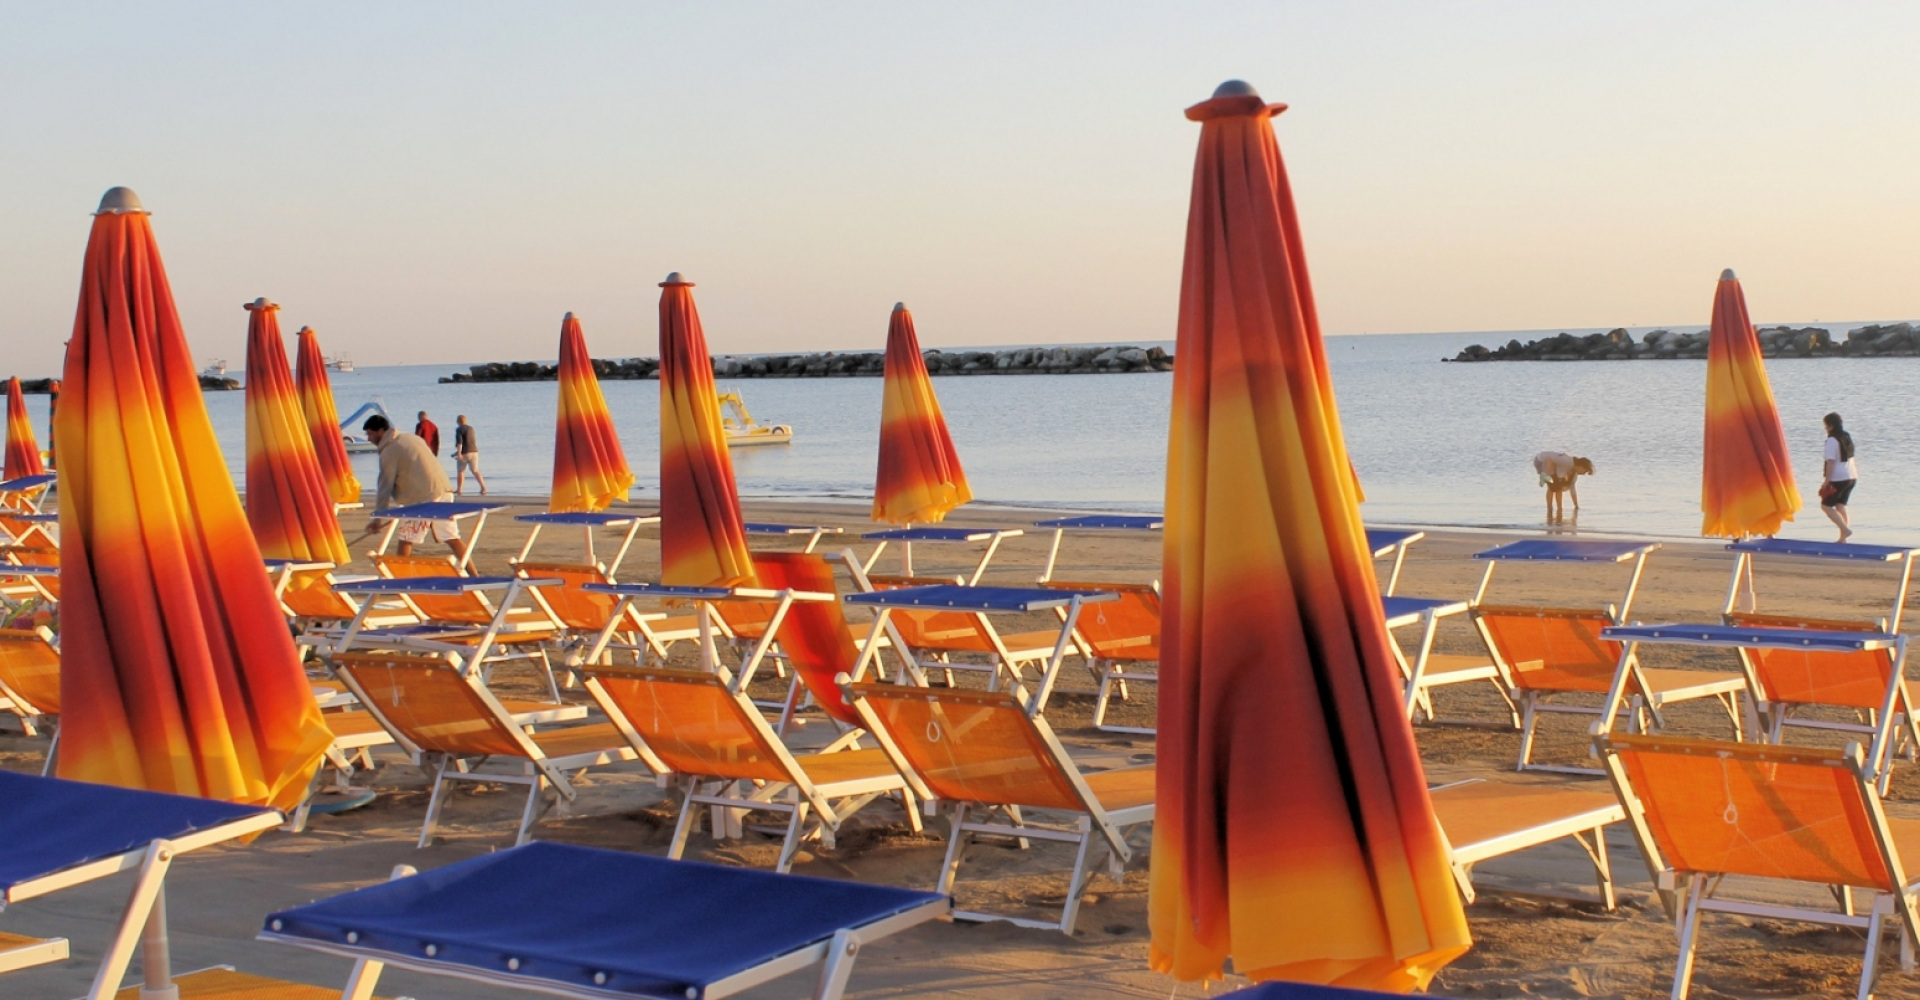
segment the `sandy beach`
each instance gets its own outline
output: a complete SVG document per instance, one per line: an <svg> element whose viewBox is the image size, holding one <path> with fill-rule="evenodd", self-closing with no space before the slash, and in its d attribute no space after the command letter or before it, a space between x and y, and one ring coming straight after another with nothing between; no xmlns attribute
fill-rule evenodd
<svg viewBox="0 0 1920 1000"><path fill-rule="evenodd" d="M169 879L176 969L228 963L242 970L338 988L349 963L251 939L268 911L380 881L396 863L430 868L508 846L521 799L515 790L456 791L431 848L413 847L427 795L422 771L389 751L369 781L382 793L367 809L314 819L304 834L269 833L250 847L215 848L183 859ZM1592 893L1590 864L1570 841L1481 865L1479 901L1468 909L1476 946L1435 980L1433 993L1454 996L1635 997L1665 995L1676 948L1630 834L1616 825L1609 844L1622 892L1618 911L1540 895ZM1122 883L1099 875L1090 888L1075 937L999 924L934 923L865 951L847 995L1004 997L1199 996L1209 992L1147 971L1145 835L1135 835L1142 852ZM1790 923L1710 917L1695 983L1695 997L1830 996L1851 991L1859 970L1860 936ZM536 838L664 855L674 811L642 767L627 765L591 771L570 814L539 823ZM62 997L83 993L127 883L109 880L8 909L4 926L14 932L70 936L75 960L9 976L9 996ZM912 835L898 807L884 804L859 813L832 851L810 845L793 868L798 873L922 888L933 886L943 847L937 835ZM1498 727L1504 709L1490 686L1472 685L1440 691L1439 714L1481 725L1422 725L1417 732L1431 783L1474 777L1503 781L1561 780L1513 774L1518 734ZM974 849L957 891L960 904L1043 915L1061 901L1067 849L1042 844L1027 852L987 845ZM1714 544L1668 544L1652 557L1633 617L1646 622L1714 620L1724 593L1731 559ZM1760 607L1863 617L1886 613L1896 581L1884 567L1843 573L1771 564L1759 576ZM1070 662L1047 716L1085 768L1152 761L1153 738L1101 733L1089 727L1093 684ZM1398 591L1404 595L1471 597L1481 569L1470 554L1515 536L1452 531L1432 535L1411 549ZM1070 579L1148 581L1158 575L1160 536L1070 535L1055 575ZM1503 601L1579 606L1616 600L1626 577L1622 569L1503 570L1492 593ZM863 504L747 503L747 518L844 526L823 548L870 550L857 534L870 527ZM492 516L475 558L481 572L505 572L526 536L510 514L536 508L516 497L516 509ZM986 580L1030 582L1043 565L1050 533L1038 530L1005 543ZM701 832L687 856L725 864L771 866L778 842L763 835L717 843ZM381 983L383 996L504 997L506 992L392 971ZM1573 765L1585 760L1584 721L1556 719L1542 733L1539 757ZM1920 769L1904 761L1895 771L1889 811L1920 818ZM914 555L920 573L957 572L971 567L978 550L922 546ZM1019 527L1045 516L1028 511L963 508L949 519L953 525ZM1673 710L1669 724L1678 731L1725 736L1725 719L1698 703ZM0 767L38 771L44 742L0 735ZM649 529L628 558L622 577L643 580L657 573L657 535ZM1650 650L1650 666L1726 667L1729 661L1713 654ZM548 531L535 555L573 558L581 547L578 532ZM1442 628L1437 649L1470 653L1477 642L1463 619ZM1880 996L1920 996L1920 977L1891 971L1882 978ZM1150 724L1154 704L1146 687L1112 721ZM502 674L498 687L534 691L534 677ZM752 996L794 996L799 978L759 990ZM351 538L361 530L366 515L353 513L342 524Z"/></svg>

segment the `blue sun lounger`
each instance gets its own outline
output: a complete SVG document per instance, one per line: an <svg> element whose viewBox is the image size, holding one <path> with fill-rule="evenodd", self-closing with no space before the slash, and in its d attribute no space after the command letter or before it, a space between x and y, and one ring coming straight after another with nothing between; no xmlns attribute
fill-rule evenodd
<svg viewBox="0 0 1920 1000"><path fill-rule="evenodd" d="M1890 617L1881 620L1878 627L1887 632L1898 632L1912 576L1915 555L1920 553L1920 548L1909 546L1891 546L1770 538L1755 538L1736 541L1725 546L1736 557L1723 611L1730 620L1737 617L1735 610L1743 579L1747 585L1749 601L1748 615L1755 611L1753 586L1755 559L1760 556L1798 560L1817 560L1839 565L1898 565L1899 574ZM1807 624L1817 626L1823 622L1810 618Z"/></svg>
<svg viewBox="0 0 1920 1000"><path fill-rule="evenodd" d="M1039 582L1045 583L1052 580L1059 550L1065 534L1071 532L1105 533L1118 532L1151 532L1164 530L1164 519L1162 515L1095 514L1059 518L1035 522L1035 527L1051 529L1053 534L1047 559Z"/></svg>
<svg viewBox="0 0 1920 1000"><path fill-rule="evenodd" d="M344 996L369 997L385 964L432 975L585 1000L652 997L661 1000L717 1000L814 965L822 965L815 998L840 998L862 947L950 912L951 898L934 893L750 870L538 841L269 915L260 938L357 960Z"/></svg>
<svg viewBox="0 0 1920 1000"><path fill-rule="evenodd" d="M0 495L21 495L26 498L32 511L38 513L50 487L57 481L57 474L47 473L38 475L26 476L0 482Z"/></svg>
<svg viewBox="0 0 1920 1000"><path fill-rule="evenodd" d="M900 542L902 546L902 573L907 576L913 576L912 547L915 542L961 544L987 542L986 548L967 583L977 584L1003 540L1024 535L1024 529L1001 529L987 528L977 529L923 526L915 526L871 532L862 535L863 539L879 543L862 565L863 572L871 572L881 555L891 542Z"/></svg>
<svg viewBox="0 0 1920 1000"><path fill-rule="evenodd" d="M1020 679L1020 662L1044 661L1042 677L1034 696L1034 715L1043 711L1065 657L1076 650L1073 640L1074 628L1084 605L1118 599L1118 595L1107 591L1022 587L988 587L941 584L856 593L844 596L845 604L872 608L876 613L869 635L851 674L853 680L860 681L878 653L880 636L887 632L894 610L951 612L971 616L978 624L979 635L1016 681ZM1050 648L1011 649L986 617L992 614L1024 614L1064 608L1059 636ZM924 666L915 661L902 638L895 651L907 659L918 683L925 685ZM997 670L989 684L989 691L999 687Z"/></svg>
<svg viewBox="0 0 1920 1000"><path fill-rule="evenodd" d="M1395 592L1408 547L1426 537L1425 531L1419 530L1366 528L1365 532L1371 554L1376 560L1391 556L1393 560L1387 579L1382 591L1384 595L1392 596Z"/></svg>
<svg viewBox="0 0 1920 1000"><path fill-rule="evenodd" d="M596 512L542 512L517 515L515 521L533 526L515 562L526 562L543 528L549 525L581 527L584 532L587 563L596 563L593 531L597 528L628 528L612 560L604 569L608 577L614 579L641 526L660 524L659 513L639 514L608 510Z"/></svg>
<svg viewBox="0 0 1920 1000"><path fill-rule="evenodd" d="M467 538L467 554L460 559L457 565L458 572L466 572L473 552L477 551L479 539L489 514L510 507L507 503L486 502L447 501L415 504L374 511L369 517L374 521L385 521L386 527L376 554L386 554L392 543L401 520L446 520L457 521L471 517L478 518Z"/></svg>
<svg viewBox="0 0 1920 1000"><path fill-rule="evenodd" d="M809 536L802 552L813 552L823 537L829 534L843 534L843 529L835 526L756 522L746 522L743 527L749 535L778 536Z"/></svg>
<svg viewBox="0 0 1920 1000"><path fill-rule="evenodd" d="M0 771L0 908L132 869L138 871L129 900L88 995L97 1000L117 991L136 946L146 941L145 981L151 987L169 983L162 889L166 873L177 855L272 828L283 822L277 810ZM68 958L68 941L59 938L38 940L0 933L0 973Z"/></svg>

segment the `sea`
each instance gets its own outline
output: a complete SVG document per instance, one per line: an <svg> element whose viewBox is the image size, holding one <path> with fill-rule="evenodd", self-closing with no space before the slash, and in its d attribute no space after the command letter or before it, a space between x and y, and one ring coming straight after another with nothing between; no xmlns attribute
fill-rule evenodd
<svg viewBox="0 0 1920 1000"><path fill-rule="evenodd" d="M1704 361L1442 363L1467 345L1552 334L1548 332L1345 335L1326 340L1344 432L1367 498L1362 513L1370 524L1512 530L1545 528L1543 492L1530 465L1533 454L1550 448L1592 458L1597 474L1581 480L1578 532L1670 538L1699 537ZM940 377L934 384L978 503L1028 510L1154 512L1163 506L1171 374ZM1806 508L1783 536L1830 539L1836 532L1816 507L1825 412L1839 411L1857 443L1860 482L1850 507L1859 542L1920 543L1920 358L1791 358L1767 362ZM873 485L881 401L880 378L720 380L720 390L739 392L759 423L792 425L792 444L735 449L733 459L742 497L867 500ZM440 384L438 380L464 364L364 368L332 377L341 416L378 401L403 429L428 410L450 452L455 415L465 414L479 433L482 470L496 493L544 495L550 489L556 383ZM603 388L637 481L635 501L657 497L658 382L606 381ZM244 393L211 392L206 401L235 481L244 479ZM375 481L376 457L353 457L363 483Z"/></svg>

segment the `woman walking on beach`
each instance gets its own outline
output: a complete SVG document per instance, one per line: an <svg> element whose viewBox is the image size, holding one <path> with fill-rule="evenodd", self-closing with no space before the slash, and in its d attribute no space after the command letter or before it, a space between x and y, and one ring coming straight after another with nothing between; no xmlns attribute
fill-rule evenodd
<svg viewBox="0 0 1920 1000"><path fill-rule="evenodd" d="M1824 445L1824 481L1819 491L1823 512L1840 529L1839 542L1847 542L1852 534L1847 506L1857 478L1854 443L1850 435L1844 428L1841 416L1837 413L1829 413L1823 418L1827 436Z"/></svg>
<svg viewBox="0 0 1920 1000"><path fill-rule="evenodd" d="M1546 499L1548 524L1564 519L1565 515L1563 494L1571 494L1576 517L1580 508L1576 482L1577 476L1594 474L1594 466L1588 458L1572 456L1566 452L1544 451L1534 456L1533 465L1539 479L1539 484L1547 489Z"/></svg>

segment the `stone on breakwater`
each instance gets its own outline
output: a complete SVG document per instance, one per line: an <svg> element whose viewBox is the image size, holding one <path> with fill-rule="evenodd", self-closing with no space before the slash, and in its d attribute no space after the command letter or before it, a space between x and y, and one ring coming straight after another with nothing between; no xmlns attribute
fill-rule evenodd
<svg viewBox="0 0 1920 1000"><path fill-rule="evenodd" d="M1681 331L1654 329L1637 342L1623 327L1604 333L1581 335L1562 333L1522 344L1517 338L1492 349L1475 343L1445 361L1466 362L1505 361L1565 361L1651 359L1705 359L1708 351L1708 331L1704 329ZM1764 357L1865 357L1920 356L1920 329L1910 322L1854 327L1843 341L1836 342L1827 328L1775 326L1756 329Z"/></svg>
<svg viewBox="0 0 1920 1000"><path fill-rule="evenodd" d="M1001 351L929 350L922 353L930 375L949 376L1000 374L1079 374L1172 371L1174 357L1162 348L1124 346L1025 348ZM883 352L823 352L807 354L748 357L718 356L712 359L715 378L881 377L884 366ZM440 378L441 383L473 383L556 380L558 366L531 362L495 362L470 366L469 370ZM651 357L620 360L594 359L593 366L600 379L657 379L659 362Z"/></svg>

